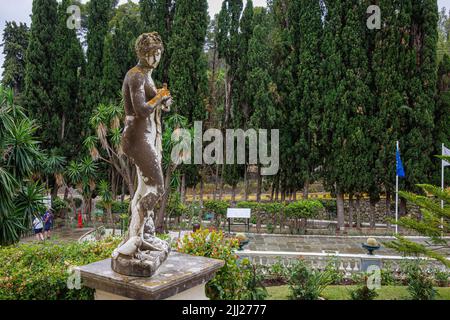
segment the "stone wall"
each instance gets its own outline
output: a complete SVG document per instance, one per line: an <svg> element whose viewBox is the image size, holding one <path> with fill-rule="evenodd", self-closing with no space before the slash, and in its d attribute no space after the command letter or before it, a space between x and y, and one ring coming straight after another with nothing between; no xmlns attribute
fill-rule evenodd
<svg viewBox="0 0 450 320"><path fill-rule="evenodd" d="M375 223L386 223L386 203L385 199L381 199L375 206ZM370 201L365 199L360 199L360 208L362 212L362 222L370 222ZM407 205L407 213L416 215L420 212L419 208L413 205ZM348 222L349 220L349 209L350 203L347 199L344 203L345 209L345 221ZM320 215L319 219L329 220L330 218L335 219L332 214L323 211ZM395 198L391 203L391 217L394 218L395 216ZM353 220L356 224L356 207L353 213Z"/></svg>

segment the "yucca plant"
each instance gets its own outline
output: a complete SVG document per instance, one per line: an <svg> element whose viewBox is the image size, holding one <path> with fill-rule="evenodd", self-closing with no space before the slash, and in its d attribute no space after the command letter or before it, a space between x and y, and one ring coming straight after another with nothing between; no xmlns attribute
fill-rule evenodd
<svg viewBox="0 0 450 320"><path fill-rule="evenodd" d="M16 214L21 218L21 223L26 229L30 229L32 225L32 221L34 217L39 216L45 211L44 200L44 196L45 191L42 185L38 183L34 182L29 182L20 188L14 200L14 206Z"/></svg>
<svg viewBox="0 0 450 320"><path fill-rule="evenodd" d="M113 231L113 235L115 235L115 226L113 217L112 212L112 205L114 200L111 192L110 189L109 183L105 180L101 180L98 186L98 192L101 198L101 202L100 203L106 212L110 223L112 225Z"/></svg>
<svg viewBox="0 0 450 320"><path fill-rule="evenodd" d="M30 183L29 179L37 168L37 164L42 155L38 147L40 142L34 137L37 128L33 121L27 118L21 107L15 105L13 91L0 87L0 245L10 244L18 241L25 231L30 228L33 215L39 214L43 204L43 188L37 184Z"/></svg>
<svg viewBox="0 0 450 320"><path fill-rule="evenodd" d="M121 140L123 127L124 111L123 100L121 104L100 104L94 111L90 119L90 123L91 127L96 134L85 139L83 144L85 149L87 150L94 161L100 160L108 164L112 169L114 175L119 175L127 185L131 197L134 197L134 177L135 169L127 158L123 153L121 146Z"/></svg>
<svg viewBox="0 0 450 320"><path fill-rule="evenodd" d="M39 162L39 167L41 175L42 173L46 178L46 185L49 189L49 183L48 178L53 177L55 181L56 188L60 187L64 185L64 180L63 173L65 168L66 162L66 158L58 154L56 150L53 150L49 153L43 153L43 154Z"/></svg>
<svg viewBox="0 0 450 320"><path fill-rule="evenodd" d="M89 157L85 157L80 161L71 161L67 167L65 173L67 179L69 183L77 189L82 195L86 210L84 211L90 216L92 210L91 205L92 195L95 190L96 186L95 180L97 176L98 170L98 165L93 159Z"/></svg>

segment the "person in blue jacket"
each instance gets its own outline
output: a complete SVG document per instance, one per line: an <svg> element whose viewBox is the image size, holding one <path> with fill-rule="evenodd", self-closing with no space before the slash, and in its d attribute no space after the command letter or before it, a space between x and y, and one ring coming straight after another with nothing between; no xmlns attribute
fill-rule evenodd
<svg viewBox="0 0 450 320"><path fill-rule="evenodd" d="M50 209L48 209L45 213L42 220L43 220L44 224L44 235L45 239L50 239L51 235L51 230L53 223L53 217L52 210Z"/></svg>

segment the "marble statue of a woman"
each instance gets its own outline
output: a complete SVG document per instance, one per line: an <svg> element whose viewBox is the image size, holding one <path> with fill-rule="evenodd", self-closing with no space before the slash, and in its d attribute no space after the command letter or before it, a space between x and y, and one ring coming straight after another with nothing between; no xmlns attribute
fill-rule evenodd
<svg viewBox="0 0 450 320"><path fill-rule="evenodd" d="M170 252L170 245L155 236L154 213L155 206L164 193L164 182L162 168L162 142L161 111L168 112L172 103L172 99L166 86L161 89L157 89L152 78L152 72L158 65L164 50L162 41L157 32L143 34L137 39L135 49L140 62L126 74L123 85L123 93L126 118L122 141L123 151L136 166L138 177L138 186L131 204L131 219L128 233L122 243L112 254L112 269L116 272L128 276L151 277L167 258Z"/></svg>

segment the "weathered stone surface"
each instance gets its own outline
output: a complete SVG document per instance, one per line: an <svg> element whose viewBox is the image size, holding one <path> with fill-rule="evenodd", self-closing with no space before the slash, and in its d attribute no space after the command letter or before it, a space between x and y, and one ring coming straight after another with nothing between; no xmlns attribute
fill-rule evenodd
<svg viewBox="0 0 450 320"><path fill-rule="evenodd" d="M160 300L169 298L190 289L205 283L213 278L214 274L225 264L220 260L192 256L173 252L152 277L132 277L119 274L113 271L111 267L111 258L85 266L79 268L83 285L98 290L126 298L140 300Z"/></svg>
<svg viewBox="0 0 450 320"><path fill-rule="evenodd" d="M162 111L168 112L173 101L167 86L158 90L152 78L152 72L159 64L164 48L161 37L155 32L142 34L136 41L136 51L139 61L137 65L127 72L123 84L123 98L126 117L122 138L122 149L124 153L136 166L138 182L137 188L131 203L131 217L128 232L123 241L113 253L111 267L119 273L130 276L151 276L165 261L170 251L170 245L156 236L155 217L155 207L164 195L164 178L162 168Z"/></svg>

